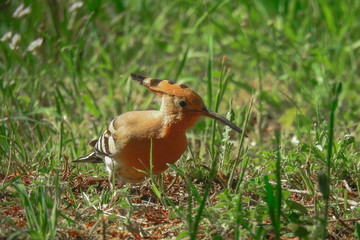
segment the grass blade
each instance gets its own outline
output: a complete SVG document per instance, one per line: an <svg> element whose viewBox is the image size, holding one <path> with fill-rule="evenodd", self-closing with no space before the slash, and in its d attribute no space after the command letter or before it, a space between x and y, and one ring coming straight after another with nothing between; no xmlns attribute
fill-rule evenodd
<svg viewBox="0 0 360 240"><path fill-rule="evenodd" d="M208 58L207 77L207 104L208 108L212 109L212 91L213 73L212 75L213 67L213 36L210 36L209 41L209 54Z"/></svg>
<svg viewBox="0 0 360 240"><path fill-rule="evenodd" d="M342 90L342 83L340 82L334 86L333 91L333 96L334 98L332 102L330 114L329 132L327 150L327 170L326 175L320 175L319 177L319 181L320 189L323 195L325 202L324 216L323 223L323 231L322 238L326 240L327 231L326 226L327 228L328 218L329 201L330 189L330 184L331 164L333 144L334 127L335 121L335 112L337 108L339 96Z"/></svg>
<svg viewBox="0 0 360 240"><path fill-rule="evenodd" d="M194 225L192 230L191 237L192 240L196 240L197 238L197 233L201 219L202 214L205 207L210 190L213 183L214 178L217 171L217 168L218 158L219 160L218 153L214 158L212 163L209 180L205 188L205 191L202 200L198 209L198 212L195 219Z"/></svg>

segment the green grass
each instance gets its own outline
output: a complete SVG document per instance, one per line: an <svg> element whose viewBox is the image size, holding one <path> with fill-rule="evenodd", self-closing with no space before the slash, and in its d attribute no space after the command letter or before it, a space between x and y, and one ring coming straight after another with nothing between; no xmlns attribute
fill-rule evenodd
<svg viewBox="0 0 360 240"><path fill-rule="evenodd" d="M149 236L162 238L253 239L296 237L303 239L356 239L360 237L360 149L359 145L360 123L360 42L359 1L170 1L84 1L77 9L71 1L35 1L29 1L15 14L23 1L4 1L0 3L0 117L0 238L63 239L68 238ZM209 119L201 120L188 134L189 149L169 172L142 185L111 189L106 181L107 173L102 165L73 165L70 161L90 151L88 143L99 136L115 116L131 110L158 109L152 93L129 79L131 72L185 83L201 95L208 107L229 118L239 126L246 126L248 139ZM34 50L28 47L38 39L43 40Z"/></svg>

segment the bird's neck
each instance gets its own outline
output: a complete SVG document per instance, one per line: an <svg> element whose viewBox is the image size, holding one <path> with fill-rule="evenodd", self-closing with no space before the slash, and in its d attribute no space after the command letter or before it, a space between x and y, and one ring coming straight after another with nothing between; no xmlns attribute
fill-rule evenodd
<svg viewBox="0 0 360 240"><path fill-rule="evenodd" d="M171 132L179 134L180 133L185 133L186 130L194 126L200 117L193 116L191 117L187 117L182 114L184 113L179 112L175 114L164 113L163 122L163 126L166 132Z"/></svg>
<svg viewBox="0 0 360 240"><path fill-rule="evenodd" d="M175 133L177 134L181 133L185 134L185 131L189 128L193 127L196 123L200 116L192 115L187 115L184 112L180 111L173 101L175 101L171 98L172 97L167 95L163 95L161 101L161 106L159 111L161 112L162 118L163 126L166 132Z"/></svg>

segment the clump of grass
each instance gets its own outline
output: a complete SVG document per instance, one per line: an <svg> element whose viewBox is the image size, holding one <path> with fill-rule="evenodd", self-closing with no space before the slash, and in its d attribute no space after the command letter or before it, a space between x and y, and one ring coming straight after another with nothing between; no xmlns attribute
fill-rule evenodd
<svg viewBox="0 0 360 240"><path fill-rule="evenodd" d="M60 191L59 184L59 175L57 174L55 178L55 182L54 186L56 187L53 195L53 199L50 198L49 193L50 190L43 186L41 186L29 195L26 188L23 184L14 184L12 185L16 190L19 194L21 199L22 205L25 210L28 228L24 230L16 232L9 237L9 239L15 239L21 235L29 235L33 239L56 239L56 231L58 223L58 218L62 215L58 208L57 208ZM66 219L71 220L70 218L65 217Z"/></svg>

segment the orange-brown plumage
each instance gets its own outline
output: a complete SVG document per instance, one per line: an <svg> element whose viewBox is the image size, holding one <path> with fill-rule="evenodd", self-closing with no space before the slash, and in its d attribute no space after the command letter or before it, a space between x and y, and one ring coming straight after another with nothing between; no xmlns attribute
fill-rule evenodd
<svg viewBox="0 0 360 240"><path fill-rule="evenodd" d="M161 106L159 111L152 110L127 112L117 117L111 122L109 127L97 141L94 145L94 152L78 159L74 162L105 162L106 167L110 174L110 179L113 175L115 178L124 182L138 182L148 175L143 172L150 170L150 149L152 143L152 153L153 173L158 174L166 170L168 163L175 163L187 148L187 141L185 133L187 129L195 125L198 119L202 116L210 117L218 120L228 125L237 131L241 133L241 130L235 125L216 113L206 108L202 99L197 93L186 86L168 80L154 79L132 74L132 78L148 88L159 96L161 100Z"/></svg>

